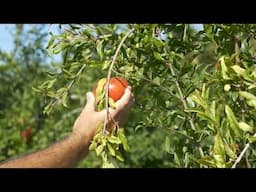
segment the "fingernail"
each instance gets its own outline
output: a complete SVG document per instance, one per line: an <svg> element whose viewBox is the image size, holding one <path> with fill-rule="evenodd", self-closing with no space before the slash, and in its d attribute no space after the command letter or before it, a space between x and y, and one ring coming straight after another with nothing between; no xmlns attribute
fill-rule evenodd
<svg viewBox="0 0 256 192"><path fill-rule="evenodd" d="M87 96L88 100L90 97L91 99L93 95L92 92L87 92Z"/></svg>

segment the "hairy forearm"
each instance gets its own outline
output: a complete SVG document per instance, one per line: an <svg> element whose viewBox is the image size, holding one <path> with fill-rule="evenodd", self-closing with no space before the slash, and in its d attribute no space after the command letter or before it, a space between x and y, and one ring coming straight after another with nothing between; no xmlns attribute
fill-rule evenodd
<svg viewBox="0 0 256 192"><path fill-rule="evenodd" d="M88 152L90 142L90 138L82 138L79 134L71 133L68 137L52 145L47 148L37 152L24 156L20 158L8 161L0 164L0 168L63 168L74 167L78 161L82 159Z"/></svg>

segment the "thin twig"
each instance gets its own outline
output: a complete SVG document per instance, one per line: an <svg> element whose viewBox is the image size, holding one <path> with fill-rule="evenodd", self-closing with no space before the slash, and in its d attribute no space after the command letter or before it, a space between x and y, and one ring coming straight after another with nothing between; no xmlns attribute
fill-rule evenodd
<svg viewBox="0 0 256 192"><path fill-rule="evenodd" d="M175 83L178 90L180 96L180 100L181 100L184 107L184 110L188 109L188 107L183 93L179 84L178 80L177 80L175 72L171 63L166 63L167 67L170 69L172 76L174 76L175 79ZM194 122L193 124L193 120L189 115L189 122L191 126L192 130L196 130L195 127Z"/></svg>
<svg viewBox="0 0 256 192"><path fill-rule="evenodd" d="M187 37L187 32L189 25L188 24L184 24L184 30L183 37L183 41L186 41Z"/></svg>
<svg viewBox="0 0 256 192"><path fill-rule="evenodd" d="M235 53L236 53L235 60L236 64L238 64L239 66L240 60L239 56L240 52L240 40L238 36L234 36L234 41L235 47L234 45Z"/></svg>
<svg viewBox="0 0 256 192"><path fill-rule="evenodd" d="M61 97L62 98L65 93L66 92L70 90L74 83L82 72L86 66L86 64L83 64L83 65L78 72L75 77L76 77L76 78L72 80L66 88L66 91L63 91L62 95L61 95L53 100L52 99L49 105L51 105L52 108L56 103L57 105L58 100L59 102Z"/></svg>
<svg viewBox="0 0 256 192"><path fill-rule="evenodd" d="M109 108L108 110L109 96L108 94L109 90L109 84L111 76L112 70L118 54L123 44L126 39L135 29L133 27L132 29L128 31L124 37L122 39L118 46L114 55L108 71L107 80L106 98L105 102L106 110L106 116L104 121L103 134L104 136L105 134L106 129L107 121L109 118Z"/></svg>
<svg viewBox="0 0 256 192"><path fill-rule="evenodd" d="M155 85L157 85L161 91L164 91L170 94L171 96L176 97L178 97L172 93L169 89L161 85L160 87L159 84L156 83L151 80L146 78L147 77L142 76L141 78L146 81L147 81L152 84ZM120 76L125 77L131 77L132 79L132 76L122 75L124 74L120 73L114 69L112 69L113 72Z"/></svg>
<svg viewBox="0 0 256 192"><path fill-rule="evenodd" d="M247 168L251 168L251 165L248 158L249 156L249 151L247 151L245 155L246 166Z"/></svg>
<svg viewBox="0 0 256 192"><path fill-rule="evenodd" d="M236 165L239 163L246 152L250 145L250 142L248 142L245 146L244 148L235 162L232 166L231 168L236 168ZM256 133L252 136L255 137L256 137Z"/></svg>
<svg viewBox="0 0 256 192"><path fill-rule="evenodd" d="M188 109L188 107L183 93L181 89L181 87L177 79L176 74L171 63L166 63L166 65L170 70L172 75L175 79L175 83L178 90L180 97L180 101L181 99L184 109L184 110ZM195 127L193 120L191 116L189 116L189 120L188 118L191 127L193 131L194 130L195 131L196 130ZM205 157L204 156L203 150L201 146L198 147L199 151L201 157Z"/></svg>

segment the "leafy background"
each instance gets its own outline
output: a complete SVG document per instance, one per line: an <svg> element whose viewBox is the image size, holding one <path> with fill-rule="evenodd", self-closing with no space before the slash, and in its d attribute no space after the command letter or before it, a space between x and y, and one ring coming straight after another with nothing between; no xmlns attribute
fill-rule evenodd
<svg viewBox="0 0 256 192"><path fill-rule="evenodd" d="M86 92L91 91L94 84L99 78L106 77L111 62L118 46L127 32L133 30L124 42L118 55L112 72L112 76L124 76L132 87L136 100L129 116L129 122L124 126L131 152L124 152L125 162L118 162L119 167L141 167L145 168L156 167L233 167L256 167L254 143L256 98L255 87L256 70L255 65L255 35L256 25L246 24L225 25L221 24L204 24L202 30L195 30L191 24L105 24L59 25L60 34L56 34L46 31L44 25L32 25L26 28L21 23L13 28L14 50L10 53L0 50L0 160L2 161L41 149L62 138L72 131L73 124L86 102L85 97ZM93 151L76 167L101 167L101 161ZM20 134L24 129L32 128L33 132L31 140L27 142ZM61 56L61 61L48 61L53 54ZM240 154L247 145L248 148L239 160L235 163Z"/></svg>

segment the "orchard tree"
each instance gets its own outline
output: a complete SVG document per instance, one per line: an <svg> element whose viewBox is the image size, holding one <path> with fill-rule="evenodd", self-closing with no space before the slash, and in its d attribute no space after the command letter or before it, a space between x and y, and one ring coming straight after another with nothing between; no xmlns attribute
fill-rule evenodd
<svg viewBox="0 0 256 192"><path fill-rule="evenodd" d="M60 35L53 35L48 45L48 51L53 54L64 53L65 59L61 67L61 73L55 74L45 83L37 89L52 99L45 108L45 113L49 114L55 105L60 101L66 108L76 82L80 83L84 76L92 76L89 69L94 68L99 72L98 78L102 77L121 76L128 80L133 89L136 99L136 103L129 120L128 124L125 129L131 149L129 153L125 153L125 157L132 167L136 161L137 166L152 166L152 155L147 144L156 144L159 151L166 151L166 155L162 157L167 160L162 166L187 167L248 167L255 166L253 162L255 152L252 147L249 150L250 142L254 142L256 97L254 96L255 82L254 50L255 46L255 25L204 25L202 31L196 31L188 24L157 24L97 25L90 24L86 25L68 25ZM102 157L105 167L108 155L123 161L118 144L127 143L116 135L107 136L100 132L94 137L99 137L98 142L92 144L97 154ZM54 85L58 86L57 75L61 77L67 82L66 86L53 89ZM162 132L153 143L152 140L157 133L156 129ZM145 158L144 165L137 162ZM135 137L139 131L142 138ZM107 147L114 143L116 148ZM89 82L83 81L83 85ZM141 141L137 144L137 139Z"/></svg>
<svg viewBox="0 0 256 192"><path fill-rule="evenodd" d="M136 100L125 127L117 127L107 133L105 121L99 128L90 146L91 154L77 167L224 167L256 167L254 143L255 139L255 118L256 102L255 81L256 77L255 58L255 35L256 25L244 24L225 25L221 24L205 24L200 31L194 29L192 25L183 24L82 24L60 25L61 30L60 34L49 33L50 37L47 48L49 54L62 54L64 61L60 64L55 64L48 66L47 77L37 85L33 84L33 93L44 101L42 105L42 124L32 140L33 144L38 148L42 147L38 141L44 141L44 145L57 140L71 131L75 119L85 104L85 92L93 90L93 86L102 78L107 78L99 85L100 91L96 92L96 97L101 99L101 109L107 106L115 107L115 103L108 95L108 90L103 88L111 78L117 76L126 79L132 88Z"/></svg>

